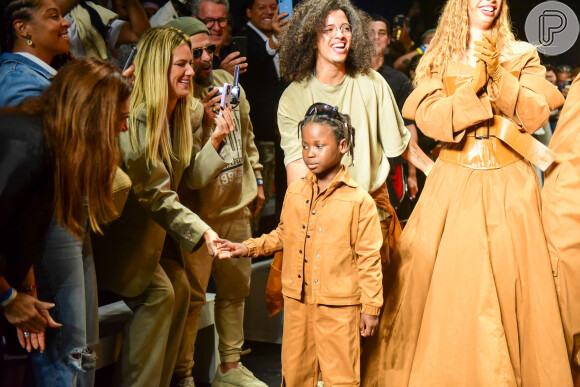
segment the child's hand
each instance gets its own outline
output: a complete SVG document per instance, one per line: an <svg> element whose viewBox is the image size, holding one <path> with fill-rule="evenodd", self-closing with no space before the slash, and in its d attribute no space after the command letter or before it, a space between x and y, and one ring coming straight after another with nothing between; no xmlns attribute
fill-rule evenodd
<svg viewBox="0 0 580 387"><path fill-rule="evenodd" d="M377 325L378 327L379 318L380 317L361 313L360 326L361 336L366 337L373 336L376 331Z"/></svg>
<svg viewBox="0 0 580 387"><path fill-rule="evenodd" d="M247 256L249 253L247 246L241 243L235 243L228 240L222 239L218 239L216 243L218 247L216 255L219 259L239 257L242 256Z"/></svg>

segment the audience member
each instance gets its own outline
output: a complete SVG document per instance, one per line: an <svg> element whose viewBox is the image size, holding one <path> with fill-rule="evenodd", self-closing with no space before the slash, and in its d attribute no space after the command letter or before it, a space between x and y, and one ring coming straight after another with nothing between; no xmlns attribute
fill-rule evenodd
<svg viewBox="0 0 580 387"><path fill-rule="evenodd" d="M27 350L38 349L40 354L45 348L45 326L56 334L64 329L57 343L48 337L44 363L34 363L37 385L67 386L92 385L92 378L85 379L82 374L91 368L83 356L74 357L73 349L86 348L85 338L78 338L80 332L72 336L74 321L67 320L71 308L84 308L84 299L69 304L61 303L54 309L56 320L66 322L61 329L48 312L55 304L37 300L34 294L34 276L29 272L30 266L41 258L44 248L44 241L53 238L47 232L53 215L60 225L80 240L85 232L86 217L93 231L100 232L103 223L115 212L112 200L112 185L118 158L117 135L126 128L126 118L121 110L128 104L130 86L114 66L101 60L85 58L74 61L64 66L41 96L29 98L16 107L0 110L0 169L2 177L0 184L0 297L4 317L18 329L18 340ZM83 294L82 273L82 259L69 263L67 268L60 262L63 272L75 266L80 271L81 283L58 283L62 278L57 275L50 289L39 289L39 296L61 286L71 293Z"/></svg>
<svg viewBox="0 0 580 387"><path fill-rule="evenodd" d="M569 89L572 82L572 70L571 66L563 64L565 65L560 65L556 67L556 72L557 84L558 88L566 98Z"/></svg>
<svg viewBox="0 0 580 387"><path fill-rule="evenodd" d="M408 73L409 71L410 61L416 56L424 54L429 44L433 38L435 34L435 29L429 29L422 34L421 39L421 45L415 49L401 56L397 59L393 65L394 68L403 72Z"/></svg>
<svg viewBox="0 0 580 387"><path fill-rule="evenodd" d="M39 0L35 1L17 0L10 0L2 11L1 23L0 87L0 107L15 105L27 97L39 95L50 83L51 78L56 74L56 69L52 67L53 61L67 55L70 47L67 31L69 23L64 19L57 4L52 0Z"/></svg>
<svg viewBox="0 0 580 387"><path fill-rule="evenodd" d="M407 98L412 90L412 86L408 78L403 73L392 68L384 63L386 49L390 41L390 36L388 32L388 23L381 15L371 15L371 28L373 32L374 55L373 56L373 69L381 74L386 81L392 91L400 113ZM410 197L414 198L419 191L417 182L416 169L414 165L408 163L408 172L407 183ZM417 129L412 121L403 119L404 123L411 134L413 140L418 142L418 138ZM405 162L399 158L389 159L391 165L395 164L399 165Z"/></svg>
<svg viewBox="0 0 580 387"><path fill-rule="evenodd" d="M108 60L112 59L111 51L126 43L136 43L142 34L150 28L149 22L145 11L138 0L123 0L127 15L128 21L120 20L116 13L91 1L77 0L56 0L66 19L70 24L68 33L70 40L71 52L74 57L90 56Z"/></svg>
<svg viewBox="0 0 580 387"><path fill-rule="evenodd" d="M250 117L254 126L255 142L258 149L263 170L264 187L266 202L272 197L272 190L276 172L276 158L281 156L278 144L276 115L278 102L284 86L281 80L278 51L278 39L282 28L288 20L282 20L287 14L278 14L278 8L276 0L250 0L246 5L245 13L249 20L243 34L247 37L248 51L247 57L248 67L247 72L239 78L247 93L247 97L251 107ZM279 185L276 181L277 189L278 200L281 204L285 184ZM256 219L253 226L256 233L259 219Z"/></svg>
<svg viewBox="0 0 580 387"><path fill-rule="evenodd" d="M179 17L190 16L191 12L191 0L185 0L182 2L179 0L169 0L162 6L151 16L149 16L149 21L151 28L163 26L172 20ZM143 5L147 13L147 8L145 8L145 2Z"/></svg>
<svg viewBox="0 0 580 387"><path fill-rule="evenodd" d="M245 300L250 290L251 260L247 258L232 260L217 260L205 249L201 248L192 253L183 250L185 268L190 285L190 297L189 310L173 378L178 386L194 384L191 375L196 337L198 332L198 322L202 308L205 303L207 286L211 275L217 288L214 313L216 328L219 338L220 365L217 369L212 385L216 387L224 386L265 386L239 361L245 334L243 330ZM224 139L222 147L218 150L223 159L230 162L204 187L194 190L183 187L178 192L183 204L196 213L222 237L241 242L251 237L250 219L251 215L248 206L257 201L253 207L260 211L264 198L258 153L254 143L252 127L249 115L250 106L241 88L238 106L232 112L235 129ZM194 96L205 103L206 115L213 115L211 97L214 93L208 94L208 87L221 87L226 83L233 84L233 78L226 70L212 70L212 53L206 49L211 43L211 34L205 24L193 18L179 18L168 24L181 30L191 37L194 60ZM211 146L210 138L214 132L213 126L205 127L194 140L194 152L198 152L205 146Z"/></svg>
<svg viewBox="0 0 580 387"><path fill-rule="evenodd" d="M228 34L228 27L230 26L229 9L229 0L193 0L192 8L193 16L202 21L207 27L210 32L209 38L211 43L216 45L216 50L213 56L213 68L217 69L222 68L234 76L234 69L236 65L240 65L240 73L245 72L248 65L245 57L240 57L240 51L230 52L230 48L226 46L224 40Z"/></svg>
<svg viewBox="0 0 580 387"><path fill-rule="evenodd" d="M546 80L547 80L554 85L557 86L557 79L555 70L554 66L550 65L547 65L545 66L546 70L546 74L545 76Z"/></svg>
<svg viewBox="0 0 580 387"><path fill-rule="evenodd" d="M189 304L189 286L185 272L179 246L191 252L205 240L209 253L213 253L216 233L195 214L181 204L175 191L181 182L195 188L197 184L203 185L228 164L215 151L224 136L234 128L229 109L216 117L217 131L222 136L214 147L206 147L203 166L194 170L192 155L192 128L196 128L201 120L203 108L193 97L193 61L190 38L178 30L158 27L147 32L137 46L138 52L135 58L134 87L131 97L129 131L120 135L121 166L132 180L133 185L120 218L103 228L104 235L92 235L99 288L114 292L122 297L133 313L125 329L125 335L115 373L115 384L125 386L169 386L176 359Z"/></svg>

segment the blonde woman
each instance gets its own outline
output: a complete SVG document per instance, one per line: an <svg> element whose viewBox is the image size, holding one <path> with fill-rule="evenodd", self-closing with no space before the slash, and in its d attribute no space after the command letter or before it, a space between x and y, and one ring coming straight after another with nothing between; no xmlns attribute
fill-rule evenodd
<svg viewBox="0 0 580 387"><path fill-rule="evenodd" d="M182 265L179 244L190 253L204 241L213 255L217 234L195 214L181 204L175 191L180 183L196 188L212 178L228 164L216 153L221 141L234 127L230 112L226 110L216 117L217 133L203 150L192 159L192 131L200 124L203 111L202 105L192 98L193 59L190 39L179 30L171 28L157 28L147 32L137 46L138 52L135 58L135 80L130 106L129 131L120 136L122 167L131 178L133 185L121 217L104 230L104 236L93 238L99 287L119 294L134 313L128 325L115 376L115 384L127 386L168 386L175 362L189 303L189 285Z"/></svg>
<svg viewBox="0 0 580 387"><path fill-rule="evenodd" d="M563 104L561 93L543 77L545 71L533 46L516 40L512 34L507 5L504 0L449 0L444 8L435 36L417 69L416 88L405 104L403 116L414 120L426 135L445 142L439 158L428 178L421 198L403 233L386 279L385 302L378 338L365 349L365 385L417 386L571 386L572 382L549 258L540 216L540 190L531 161L545 169L554 156L529 135L546 124L551 110Z"/></svg>

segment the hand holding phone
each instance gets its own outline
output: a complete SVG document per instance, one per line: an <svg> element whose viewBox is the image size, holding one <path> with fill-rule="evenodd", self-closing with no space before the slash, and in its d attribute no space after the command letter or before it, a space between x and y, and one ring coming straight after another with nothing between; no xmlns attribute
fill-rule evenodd
<svg viewBox="0 0 580 387"><path fill-rule="evenodd" d="M292 0L280 0L278 1L279 7L279 14L288 13L288 16L281 20L284 20L292 16L293 6Z"/></svg>

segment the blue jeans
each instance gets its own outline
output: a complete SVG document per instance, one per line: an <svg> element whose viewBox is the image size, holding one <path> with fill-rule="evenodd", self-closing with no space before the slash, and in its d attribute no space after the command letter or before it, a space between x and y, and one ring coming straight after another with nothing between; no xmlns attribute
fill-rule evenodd
<svg viewBox="0 0 580 387"><path fill-rule="evenodd" d="M31 357L36 386L93 386L95 373L96 355L90 346L98 342L98 308L95 270L88 232L82 241L72 235L53 219L52 223L47 234L45 250L42 258L34 267L39 301L53 302L56 306L49 311L55 321L64 325L58 329L46 328L46 348L43 354L34 350Z"/></svg>

